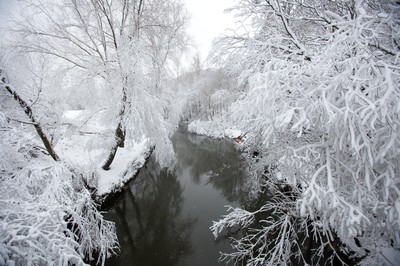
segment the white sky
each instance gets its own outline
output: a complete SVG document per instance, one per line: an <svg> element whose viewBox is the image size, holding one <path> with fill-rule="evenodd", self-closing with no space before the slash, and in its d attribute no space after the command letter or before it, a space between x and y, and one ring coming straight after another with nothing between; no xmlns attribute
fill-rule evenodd
<svg viewBox="0 0 400 266"><path fill-rule="evenodd" d="M0 0L0 28L1 26L9 16L10 10L12 5L16 0Z"/></svg>
<svg viewBox="0 0 400 266"><path fill-rule="evenodd" d="M203 60L206 58L211 46L212 40L225 30L227 28L232 27L233 19L231 14L224 13L224 9L231 7L235 4L235 0L184 0L190 15L191 15L191 21L189 29L189 33L192 37L198 49Z"/></svg>

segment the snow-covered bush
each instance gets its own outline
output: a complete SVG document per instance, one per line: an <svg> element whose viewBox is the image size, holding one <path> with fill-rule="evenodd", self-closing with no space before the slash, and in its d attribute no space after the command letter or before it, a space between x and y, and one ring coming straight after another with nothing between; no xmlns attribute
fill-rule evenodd
<svg viewBox="0 0 400 266"><path fill-rule="evenodd" d="M103 264L106 258L115 252L117 247L117 241L114 224L104 220L96 205L92 199L89 191L85 189L76 173L72 173L66 165L52 160L50 156L46 155L29 129L30 125L23 125L19 123L11 123L4 114L0 112L0 257L0 265L82 265L95 259L99 264Z"/></svg>
<svg viewBox="0 0 400 266"><path fill-rule="evenodd" d="M291 263L291 253L299 240L295 238L284 246L279 242L274 243L279 246L260 248L260 238L265 233L271 234L271 226L276 227L277 239L288 237L287 233L299 223L287 223L286 217L302 221L302 230L319 240L318 233L326 239L320 243L330 244L337 236L345 246L342 251L364 259L363 263L375 264L383 260L382 251L388 249L400 251L400 159L400 83L399 46L400 32L399 7L386 1L252 1L242 0L238 6L240 14L250 18L254 31L246 36L227 38L223 44L244 52L231 55L231 71L240 73L242 82L246 84L248 91L232 105L231 112L237 126L246 133L248 146L270 156L260 156L260 160L275 170L268 175L267 186L279 181L291 184L296 196L292 204L285 205L281 214L284 220L266 221L266 226L244 238L252 242L239 241L235 247L239 250L233 255L239 258L245 257L252 264L277 263ZM212 226L216 236L222 227L230 227L237 211ZM272 210L267 203L259 211ZM302 253L298 252L298 256L304 261ZM282 209L278 203L275 209ZM244 222L238 219L236 225Z"/></svg>

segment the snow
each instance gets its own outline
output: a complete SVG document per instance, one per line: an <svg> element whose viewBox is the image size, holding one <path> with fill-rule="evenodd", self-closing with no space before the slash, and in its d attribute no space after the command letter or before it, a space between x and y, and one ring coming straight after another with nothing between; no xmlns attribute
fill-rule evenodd
<svg viewBox="0 0 400 266"><path fill-rule="evenodd" d="M236 138L242 136L242 132L239 130L232 127L228 125L228 123L224 121L219 119L215 119L215 120L206 121L196 120L189 123L188 127L188 131L196 134L209 136L215 138L226 138L224 137L232 138Z"/></svg>
<svg viewBox="0 0 400 266"><path fill-rule="evenodd" d="M104 150L99 143L99 145L91 145L92 142L96 143L95 138L101 137L108 129L101 125L101 119L99 111L93 114L87 110L68 110L63 113L62 119L63 131L65 132L58 141L56 148L61 157L68 161L69 163L82 169L83 168L87 169L92 168L91 166L98 164L104 155Z"/></svg>
<svg viewBox="0 0 400 266"><path fill-rule="evenodd" d="M71 130L71 134L60 138L57 144L57 150L63 159L64 158L71 164L87 173L95 173L96 179L92 181L92 185L97 188L97 195L102 198L119 189L132 178L139 169L143 166L151 148L149 140L145 138L137 142L133 141L125 144L125 148L119 148L112 164L110 170L106 171L101 168L109 152L108 146L104 144L106 141L104 137L110 129L101 122L101 112L91 112L87 110L69 110L63 113L63 122L66 131Z"/></svg>
<svg viewBox="0 0 400 266"><path fill-rule="evenodd" d="M67 119L68 120L75 120L80 118L85 112L84 110L68 110L63 113L63 118Z"/></svg>
<svg viewBox="0 0 400 266"><path fill-rule="evenodd" d="M147 140L143 138L142 142L138 143L131 148L122 148L118 149L117 153L110 170L106 171L99 167L98 174L98 183L97 192L98 196L103 196L110 193L123 186L145 163L146 153L149 151L150 147ZM134 169L129 170L131 166L135 166Z"/></svg>
<svg viewBox="0 0 400 266"><path fill-rule="evenodd" d="M84 110L68 110L63 113L62 118L62 125L73 127L78 130L82 132L100 132L106 130L106 127L100 122L102 113L103 115L103 110L94 111Z"/></svg>
<svg viewBox="0 0 400 266"><path fill-rule="evenodd" d="M224 133L226 137L232 138L236 138L242 136L242 132L240 130L236 129L228 128L227 130L226 128Z"/></svg>

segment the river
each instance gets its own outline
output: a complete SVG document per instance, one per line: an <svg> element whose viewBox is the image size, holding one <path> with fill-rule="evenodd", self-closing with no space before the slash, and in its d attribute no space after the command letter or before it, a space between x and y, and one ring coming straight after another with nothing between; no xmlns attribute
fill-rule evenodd
<svg viewBox="0 0 400 266"><path fill-rule="evenodd" d="M174 134L173 141L177 159L176 165L167 169L161 169L152 156L146 167L142 169L138 176L112 205L106 214L106 218L115 222L120 245L120 252L118 256L107 260L106 265L220 265L227 265L218 261L220 251L229 252L233 251L227 239L214 240L213 236L209 228L214 220L218 220L226 211L226 205L239 206L245 196L242 190L245 179L245 167L239 152L235 149L233 141L227 140L217 140L188 133L185 129L181 128Z"/></svg>

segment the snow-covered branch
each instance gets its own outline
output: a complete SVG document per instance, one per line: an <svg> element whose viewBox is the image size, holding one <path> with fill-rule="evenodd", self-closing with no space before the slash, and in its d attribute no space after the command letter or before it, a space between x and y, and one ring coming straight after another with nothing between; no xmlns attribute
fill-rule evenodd
<svg viewBox="0 0 400 266"><path fill-rule="evenodd" d="M248 150L258 150L261 154L257 163L272 167L264 184L267 188L274 179L289 184L298 191L294 205L290 207L296 220L305 220L315 225L313 235L318 232L332 240L336 237L357 256L374 265L384 259L381 254L382 249L400 250L400 244L398 240L400 210L396 207L399 201L400 152L400 119L398 115L400 98L399 84L400 76L398 39L399 7L385 1L365 1L352 2L322 1L280 1L279 5L268 5L263 1L241 1L237 12L246 19L251 18L252 35L238 36L224 44L239 42L245 44L228 57L223 54L231 73L237 73L242 86L246 86L247 91L233 103L230 109L233 122L245 133ZM309 59L296 53L287 39L287 30L284 24L273 16L281 11L285 13L285 21L307 52ZM274 259L285 253L284 247L270 246L256 256ZM245 249L243 242L232 256L237 257L259 253L253 249L258 245L249 244ZM286 226L296 227L283 221L279 226L279 238L287 233ZM272 234L267 228L262 228L260 232ZM222 46L222 53L228 51ZM341 250L340 245L334 252ZM276 49L282 46L288 49Z"/></svg>
<svg viewBox="0 0 400 266"><path fill-rule="evenodd" d="M91 197L91 193L82 187L69 168L63 164L52 160L47 156L36 151L30 131L23 127L17 128L14 124L14 129L1 131L0 169L1 175L0 184L0 261L6 265L52 264L63 265L83 265L87 262L97 259L99 264L104 264L105 258L114 253L117 247L115 229L113 223L105 221ZM8 128L9 123L5 117L0 114L0 128Z"/></svg>

